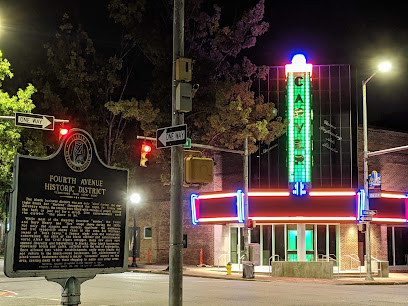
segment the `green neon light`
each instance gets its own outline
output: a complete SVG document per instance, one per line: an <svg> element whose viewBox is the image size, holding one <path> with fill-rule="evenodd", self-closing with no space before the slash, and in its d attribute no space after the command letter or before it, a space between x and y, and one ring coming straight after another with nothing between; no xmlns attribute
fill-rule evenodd
<svg viewBox="0 0 408 306"><path fill-rule="evenodd" d="M307 251L313 251L313 231L311 230L306 230L305 233L306 250Z"/></svg>
<svg viewBox="0 0 408 306"><path fill-rule="evenodd" d="M288 161L289 183L299 182L310 183L311 181L311 97L310 72L288 72L288 118L289 122L288 131Z"/></svg>
<svg viewBox="0 0 408 306"><path fill-rule="evenodd" d="M297 230L288 230L289 237L288 242L288 250L291 251L297 250Z"/></svg>

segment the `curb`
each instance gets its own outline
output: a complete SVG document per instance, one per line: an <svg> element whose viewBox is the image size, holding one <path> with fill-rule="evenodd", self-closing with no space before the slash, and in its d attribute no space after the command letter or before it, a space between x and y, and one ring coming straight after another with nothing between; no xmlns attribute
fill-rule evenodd
<svg viewBox="0 0 408 306"><path fill-rule="evenodd" d="M350 286L357 285L369 286L384 285L408 285L408 281L400 281L402 282L394 281L386 282L382 281L366 282L334 282L335 280L329 284ZM233 280L240 281L249 281L270 282L274 282L274 280L267 280L259 278L249 279L240 278L232 277L231 278L222 276L215 276L211 275L199 274L183 273L183 276L202 278L213 279ZM136 269L134 270L128 270L128 272L141 273L164 274L169 274L169 271L145 270ZM285 278L285 280L290 281L290 278Z"/></svg>
<svg viewBox="0 0 408 306"><path fill-rule="evenodd" d="M355 283L344 283L340 285L368 285L366 286L373 285L404 285L408 285L408 282L406 281L402 282L373 282Z"/></svg>

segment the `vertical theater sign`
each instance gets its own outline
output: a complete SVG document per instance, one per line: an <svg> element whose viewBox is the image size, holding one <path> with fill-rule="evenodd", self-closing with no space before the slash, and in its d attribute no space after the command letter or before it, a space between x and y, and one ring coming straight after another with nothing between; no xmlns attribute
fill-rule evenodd
<svg viewBox="0 0 408 306"><path fill-rule="evenodd" d="M311 182L311 172L312 160L311 122L312 118L311 103L311 86L312 64L307 64L304 55L298 54L292 58L292 64L285 65L285 71L287 80L288 98L287 96L288 132L288 170L289 186L293 186L296 182L300 182L309 187Z"/></svg>

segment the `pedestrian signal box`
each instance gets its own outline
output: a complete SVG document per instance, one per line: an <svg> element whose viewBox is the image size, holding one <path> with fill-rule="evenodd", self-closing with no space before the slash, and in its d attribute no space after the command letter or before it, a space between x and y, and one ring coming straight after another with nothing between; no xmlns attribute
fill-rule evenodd
<svg viewBox="0 0 408 306"><path fill-rule="evenodd" d="M209 183L213 181L214 169L214 163L213 159L209 158L189 156L185 158L185 182L191 184L204 184Z"/></svg>

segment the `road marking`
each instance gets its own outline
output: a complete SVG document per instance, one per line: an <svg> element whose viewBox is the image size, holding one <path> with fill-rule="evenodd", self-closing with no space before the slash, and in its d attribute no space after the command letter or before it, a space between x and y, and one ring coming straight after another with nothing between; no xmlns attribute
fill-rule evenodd
<svg viewBox="0 0 408 306"><path fill-rule="evenodd" d="M4 290L0 290L0 297L12 296L17 295L17 293L10 291Z"/></svg>

